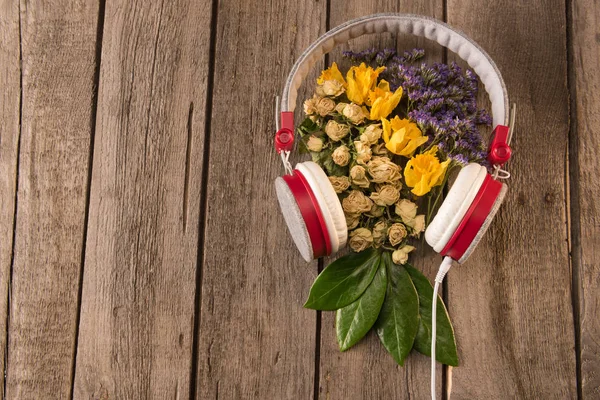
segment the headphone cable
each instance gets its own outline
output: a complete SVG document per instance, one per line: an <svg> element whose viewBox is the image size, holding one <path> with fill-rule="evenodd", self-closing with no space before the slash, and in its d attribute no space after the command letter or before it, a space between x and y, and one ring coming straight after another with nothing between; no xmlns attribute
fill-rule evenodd
<svg viewBox="0 0 600 400"><path fill-rule="evenodd" d="M432 319L431 323L432 327L431 350L431 399L436 400L436 349L437 307L437 303L439 287L448 271L452 267L453 259L447 255L443 260L436 275L434 286L432 304Z"/></svg>

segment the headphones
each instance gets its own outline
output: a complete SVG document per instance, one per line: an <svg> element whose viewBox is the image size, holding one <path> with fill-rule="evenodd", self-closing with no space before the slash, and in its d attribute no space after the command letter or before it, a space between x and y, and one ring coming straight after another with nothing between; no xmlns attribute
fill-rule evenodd
<svg viewBox="0 0 600 400"><path fill-rule="evenodd" d="M299 163L293 170L288 160L294 141L294 111L298 90L313 65L336 46L363 35L382 32L405 33L425 37L455 52L472 68L482 81L491 101L494 130L489 149L488 160L494 168L493 174L489 174L485 166L472 163L461 169L448 194L425 232L425 240L438 253L461 264L469 257L487 229L505 197L507 186L498 180L511 176L501 167L510 159L511 128L514 124L514 108L510 111L506 87L497 67L485 51L465 35L444 23L428 17L400 14L376 14L349 21L327 32L309 47L295 63L287 79L283 93L281 105L277 104L275 147L280 155L287 173L275 181L276 192L283 215L293 239L303 258L307 261L335 253L346 244L348 236L345 216L340 202L326 174L316 163L310 161Z"/></svg>

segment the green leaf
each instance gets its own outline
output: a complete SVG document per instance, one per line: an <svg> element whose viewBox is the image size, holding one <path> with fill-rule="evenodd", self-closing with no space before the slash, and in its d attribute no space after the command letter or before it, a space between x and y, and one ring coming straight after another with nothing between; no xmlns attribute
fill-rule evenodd
<svg viewBox="0 0 600 400"><path fill-rule="evenodd" d="M406 264L405 267L409 274L417 290L419 297L420 318L419 327L415 341L414 348L421 353L426 355L431 356L431 320L432 316L431 311L433 292L433 288L428 279L418 270ZM458 366L458 359L453 327L442 299L438 296L437 312L436 319L437 324L436 335L436 360L444 364L454 366Z"/></svg>
<svg viewBox="0 0 600 400"><path fill-rule="evenodd" d="M311 120L310 118L306 118L300 125L298 128L298 132L299 131L301 135L309 134L319 130L319 125Z"/></svg>
<svg viewBox="0 0 600 400"><path fill-rule="evenodd" d="M388 280L386 296L375 326L381 342L397 363L403 365L404 360L412 349L419 324L419 298L408 272L400 266L396 265L392 262L390 252L385 252L382 256L382 264L387 267Z"/></svg>
<svg viewBox="0 0 600 400"><path fill-rule="evenodd" d="M364 337L374 324L378 317L385 297L387 282L387 278L386 267L380 264L376 274L372 282L362 295L355 301L347 306L337 310L336 315L336 335L341 352L350 348Z"/></svg>
<svg viewBox="0 0 600 400"><path fill-rule="evenodd" d="M372 248L359 253L351 253L338 259L326 267L316 279L311 288L308 299L304 305L304 307L317 310L335 310L346 306L358 299L364 292L372 281L375 275L380 259L380 255L378 251Z"/></svg>

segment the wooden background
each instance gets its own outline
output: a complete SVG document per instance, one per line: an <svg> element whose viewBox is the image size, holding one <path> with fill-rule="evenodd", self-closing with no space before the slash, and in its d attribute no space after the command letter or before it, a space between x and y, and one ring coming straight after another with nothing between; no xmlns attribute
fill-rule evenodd
<svg viewBox="0 0 600 400"><path fill-rule="evenodd" d="M301 307L322 262L306 265L294 249L277 209L272 180L283 172L272 146L274 99L296 57L323 32L351 18L383 11L428 14L460 28L483 46L500 66L518 112L509 195L492 228L468 264L450 272L444 292L456 329L461 367L443 370L439 390L455 399L600 399L600 236L600 169L600 5L594 0L541 1L410 0L184 0L131 2L111 0L0 0L0 358L4 399L184 399L426 399L428 395L428 358L413 354L404 367L395 366L372 334L348 353L340 354L336 347L332 313L316 313ZM431 61L455 58L425 41L387 35L354 41L353 50L375 45L425 46ZM430 277L440 259L427 252L418 264Z"/></svg>

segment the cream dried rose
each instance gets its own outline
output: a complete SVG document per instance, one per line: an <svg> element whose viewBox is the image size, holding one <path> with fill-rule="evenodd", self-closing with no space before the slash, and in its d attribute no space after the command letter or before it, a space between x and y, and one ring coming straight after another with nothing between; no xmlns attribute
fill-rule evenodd
<svg viewBox="0 0 600 400"><path fill-rule="evenodd" d="M381 137L383 131L380 124L372 124L367 127L360 136L360 141L366 145L372 146L376 144ZM387 150L386 153L387 155Z"/></svg>
<svg viewBox="0 0 600 400"><path fill-rule="evenodd" d="M359 165L355 165L355 166L351 168L350 173L351 182L355 185L363 188L367 188L370 186L370 182L366 176L366 172L365 168Z"/></svg>
<svg viewBox="0 0 600 400"><path fill-rule="evenodd" d="M346 166L350 161L351 157L350 151L348 147L344 145L341 145L334 150L332 154L332 158L334 162L338 165L342 166Z"/></svg>
<svg viewBox="0 0 600 400"><path fill-rule="evenodd" d="M359 213L354 214L352 213L344 213L346 221L347 229L351 230L357 227L360 221L361 214Z"/></svg>
<svg viewBox="0 0 600 400"><path fill-rule="evenodd" d="M389 152L385 146L386 145L385 141L377 144L372 147L372 153L376 155L381 156L389 157L391 153Z"/></svg>
<svg viewBox="0 0 600 400"><path fill-rule="evenodd" d="M402 199L396 203L395 208L395 213L400 216L405 223L410 226L411 221L416 217L417 211L417 205L414 203L406 199Z"/></svg>
<svg viewBox="0 0 600 400"><path fill-rule="evenodd" d="M412 236L418 237L425 229L425 215L417 215L410 223L407 223L413 230Z"/></svg>
<svg viewBox="0 0 600 400"><path fill-rule="evenodd" d="M322 139L317 137L313 135L311 135L308 140L307 139L306 145L308 149L309 150L313 152L320 152L322 149L324 144Z"/></svg>
<svg viewBox="0 0 600 400"><path fill-rule="evenodd" d="M403 224L399 223L395 223L390 226L387 232L391 246L395 246L402 242L403 239L407 236L407 232L406 228Z"/></svg>
<svg viewBox="0 0 600 400"><path fill-rule="evenodd" d="M346 105L343 109L343 115L347 118L354 124L358 125L364 122L366 115L362 108L358 105L353 103Z"/></svg>
<svg viewBox="0 0 600 400"><path fill-rule="evenodd" d="M354 143L355 149L357 153L356 159L357 163L361 164L365 164L370 160L372 155L371 150L371 148L367 145L366 145L359 141L355 141Z"/></svg>
<svg viewBox="0 0 600 400"><path fill-rule="evenodd" d="M372 178L371 180L376 183L393 182L401 179L400 168L397 164L393 163L389 158L385 157L373 157L371 161L367 165L368 171Z"/></svg>
<svg viewBox="0 0 600 400"><path fill-rule="evenodd" d="M398 189L391 185L382 185L378 192L374 192L369 196L377 205L382 206L388 206L392 205L398 201L400 194Z"/></svg>
<svg viewBox="0 0 600 400"><path fill-rule="evenodd" d="M373 202L359 190L352 190L348 196L342 200L342 206L345 212L354 214L359 213L365 213L370 211L373 205Z"/></svg>
<svg viewBox="0 0 600 400"><path fill-rule="evenodd" d="M404 264L408 261L408 254L413 251L415 247L408 245L406 245L401 248L397 250L392 253L392 259L395 264L403 265Z"/></svg>
<svg viewBox="0 0 600 400"><path fill-rule="evenodd" d="M343 115L343 111L344 109L348 104L349 103L345 103L341 102L342 103L338 103L335 108L335 111Z"/></svg>
<svg viewBox="0 0 600 400"><path fill-rule="evenodd" d="M381 217L383 214L385 210L385 208L381 206L374 204L370 211L366 214L373 217Z"/></svg>
<svg viewBox="0 0 600 400"><path fill-rule="evenodd" d="M360 252L370 247L373 243L373 238L372 234L370 230L366 228L358 228L350 233L349 245L352 250L356 252Z"/></svg>
<svg viewBox="0 0 600 400"><path fill-rule="evenodd" d="M345 137L350 131L350 127L344 124L341 124L333 120L330 120L325 127L325 131L328 136L334 141L339 141Z"/></svg>
<svg viewBox="0 0 600 400"><path fill-rule="evenodd" d="M317 92L322 95L327 96L331 96L336 97L342 94L345 90L343 84L337 80L333 79L331 80L324 81L322 85L317 85Z"/></svg>
<svg viewBox="0 0 600 400"><path fill-rule="evenodd" d="M335 101L327 97L322 97L315 105L315 109L317 113L323 117L329 114L334 111L336 105Z"/></svg>
<svg viewBox="0 0 600 400"><path fill-rule="evenodd" d="M344 176L330 176L329 179L335 191L335 192L339 194L348 189L350 185L350 181L348 177Z"/></svg>
<svg viewBox="0 0 600 400"><path fill-rule="evenodd" d="M312 95L314 96L310 99L305 100L304 105L303 103L304 109L304 111L306 115L311 115L316 113L316 105L319 101L320 97L316 95Z"/></svg>
<svg viewBox="0 0 600 400"><path fill-rule="evenodd" d="M385 241L387 234L386 234L388 227L387 229L387 224L383 221L379 221L374 225L372 233L375 248L376 247L380 247Z"/></svg>

